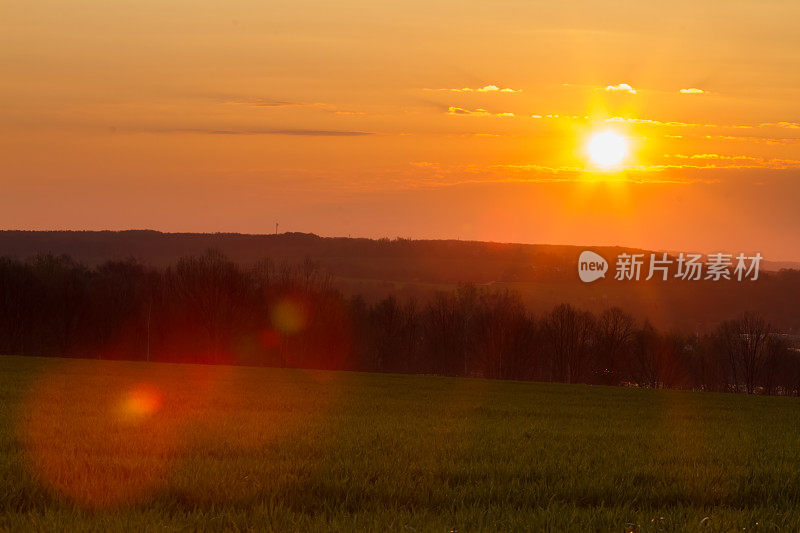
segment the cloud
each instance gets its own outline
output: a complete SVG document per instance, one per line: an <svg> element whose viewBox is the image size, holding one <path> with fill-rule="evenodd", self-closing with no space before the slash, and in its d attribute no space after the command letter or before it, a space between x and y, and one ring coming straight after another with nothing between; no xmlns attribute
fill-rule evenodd
<svg viewBox="0 0 800 533"><path fill-rule="evenodd" d="M760 128L778 128L795 130L800 129L800 123L783 121L755 124L715 124L689 123L672 121L668 122L648 119L632 118L626 118L615 116L604 120L607 122L622 122L640 124L645 124L659 126L684 127L713 128L723 128L752 130ZM731 140L734 139L759 139L765 141L773 141L777 143L800 141L798 138L779 138L755 137L733 136L716 136L714 137ZM713 136L705 136L709 139Z"/></svg>
<svg viewBox="0 0 800 533"><path fill-rule="evenodd" d="M366 113L359 111L354 111L345 109L341 109L334 105L322 102L304 102L276 100L254 97L256 98L246 97L244 98L224 98L222 103L229 104L242 105L251 107L277 109L294 107L311 108L335 114L344 115L365 115Z"/></svg>
<svg viewBox="0 0 800 533"><path fill-rule="evenodd" d="M543 115L541 114L534 114L529 116L534 119L554 119L577 120L583 121L587 120L591 120L589 116L570 115L548 114Z"/></svg>
<svg viewBox="0 0 800 533"><path fill-rule="evenodd" d="M735 124L731 125L694 123L690 123L675 121L670 121L666 122L662 121L647 119L632 118L613 117L605 119L606 122L624 122L638 124L643 124L659 126L678 127L709 128L723 128L746 129L750 129L754 126L746 125L739 125Z"/></svg>
<svg viewBox="0 0 800 533"><path fill-rule="evenodd" d="M374 132L339 130L292 129L194 129L185 128L187 129L143 129L137 131L149 133L187 133L198 134L242 136L259 135L280 135L303 136L345 136L343 137L373 135Z"/></svg>
<svg viewBox="0 0 800 533"><path fill-rule="evenodd" d="M265 99L266 98L251 98L228 98L224 99L224 103L231 104L245 105L255 107L277 108L296 107L326 107L326 104L317 102L312 103Z"/></svg>
<svg viewBox="0 0 800 533"><path fill-rule="evenodd" d="M508 112L492 113L482 108L478 108L473 110L451 106L448 109L447 114L452 115L486 116L505 117L515 117L514 113Z"/></svg>
<svg viewBox="0 0 800 533"><path fill-rule="evenodd" d="M527 183L548 182L594 182L596 172L573 166L552 167L538 164L453 165L444 165L432 162L415 162L410 164L424 174L414 174L414 181L417 186L422 179L429 185L451 185L473 183L523 182ZM662 175L665 170L685 168L681 166L658 166L656 167L641 167L631 168L612 178L608 177L604 179L623 182L640 183L683 184L697 182L718 182L714 179L674 177Z"/></svg>
<svg viewBox="0 0 800 533"><path fill-rule="evenodd" d="M701 89L695 88L688 88L686 89L680 89L679 93L684 94L704 94L708 92Z"/></svg>
<svg viewBox="0 0 800 533"><path fill-rule="evenodd" d="M278 129L274 130L226 130L196 131L199 133L207 133L217 135L282 135L305 136L359 136L372 135L372 132L337 130L321 130L299 129Z"/></svg>
<svg viewBox="0 0 800 533"><path fill-rule="evenodd" d="M231 103L244 104L253 106L258 107L295 107L312 106L316 106L316 104L311 104L299 102L279 101L273 101L261 99L253 99L255 100L244 102L229 102Z"/></svg>
<svg viewBox="0 0 800 533"><path fill-rule="evenodd" d="M626 92L630 94L635 94L638 92L627 83L621 83L617 85L610 85L605 88L606 91L615 92Z"/></svg>
<svg viewBox="0 0 800 533"><path fill-rule="evenodd" d="M605 122L623 122L637 124L644 124L662 126L692 127L707 126L712 127L716 125L695 124L691 123L677 122L666 122L655 120L634 118L613 117L605 119Z"/></svg>
<svg viewBox="0 0 800 533"><path fill-rule="evenodd" d="M699 135L693 137L707 139L717 139L725 141L729 141L755 143L762 143L770 145L796 145L800 144L800 138L786 137L752 136L711 135Z"/></svg>
<svg viewBox="0 0 800 533"><path fill-rule="evenodd" d="M800 123L781 121L783 122L767 123L763 123L759 125L762 127L774 127L790 129L800 129Z"/></svg>
<svg viewBox="0 0 800 533"><path fill-rule="evenodd" d="M723 169L761 169L784 170L800 168L800 160L773 158L765 158L742 155L725 155L713 153L691 154L690 155L680 154L667 154L663 157L670 159L712 161L711 163L699 164L664 165L655 165L651 168L659 167L668 168L683 168L706 169L712 168Z"/></svg>
<svg viewBox="0 0 800 533"><path fill-rule="evenodd" d="M485 164L451 164L433 161L416 161L409 164L409 171L396 179L397 183L410 188L433 186L444 186L475 183L498 183L597 182L597 171L578 166L559 165L553 166L525 162ZM663 164L629 166L614 176L604 175L603 180L636 184L667 184L684 185L699 184L710 185L727 183L734 179L763 181L764 176L796 176L800 168L800 161L773 159L754 161L733 161L723 162L703 159L689 160L692 156L686 156L687 160L667 162Z"/></svg>
<svg viewBox="0 0 800 533"><path fill-rule="evenodd" d="M746 130L750 132L755 132L760 129L771 128L777 128L787 130L800 130L800 122L791 122L785 121L754 124L727 124L693 123L677 121L665 121L642 118L632 118L613 116L602 120L608 123L622 123L633 124L663 128L683 128L714 129L718 131L731 130ZM785 137L742 135L718 135L700 134L694 136L700 138L736 141L750 141L778 145L787 145L800 144L800 137ZM593 120L588 116L575 116L552 114L540 114L528 115L534 119L552 119ZM687 135L664 135L670 138L681 138Z"/></svg>
<svg viewBox="0 0 800 533"><path fill-rule="evenodd" d="M511 93L522 92L522 89L517 90L509 88L500 88L495 85L488 85L481 88L477 89L477 92L502 92Z"/></svg>
<svg viewBox="0 0 800 533"><path fill-rule="evenodd" d="M687 159L723 160L737 160L758 161L763 159L750 156L740 155L736 155L732 156L713 153L703 153L701 154L695 154L689 155L681 154L665 155L664 157L670 158Z"/></svg>
<svg viewBox="0 0 800 533"><path fill-rule="evenodd" d="M445 88L441 89L424 89L430 91L460 92L467 92L465 93L474 92L486 93L490 92L511 93L519 93L523 91L521 89L503 88L496 85L487 85L479 88L471 88L467 87L461 88L455 88L449 89Z"/></svg>
<svg viewBox="0 0 800 533"><path fill-rule="evenodd" d="M470 110L462 108L450 106L447 113L451 115L470 115L487 116L491 114L483 109Z"/></svg>

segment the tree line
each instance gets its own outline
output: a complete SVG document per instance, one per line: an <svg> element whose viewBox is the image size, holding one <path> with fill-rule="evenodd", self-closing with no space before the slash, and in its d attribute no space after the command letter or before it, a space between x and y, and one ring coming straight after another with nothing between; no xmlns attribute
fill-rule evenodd
<svg viewBox="0 0 800 533"><path fill-rule="evenodd" d="M531 314L517 293L467 285L422 303L390 297L370 304L361 296L348 297L338 290L331 275L311 260L293 264L264 261L245 267L212 250L200 256L184 257L166 268L156 269L132 260L107 262L92 269L65 256L41 255L25 261L0 257L0 354L274 366L440 375L790 395L800 395L800 352L760 316L751 312L722 322L713 331L701 334L659 330L616 307L595 314L564 303L541 315Z"/></svg>

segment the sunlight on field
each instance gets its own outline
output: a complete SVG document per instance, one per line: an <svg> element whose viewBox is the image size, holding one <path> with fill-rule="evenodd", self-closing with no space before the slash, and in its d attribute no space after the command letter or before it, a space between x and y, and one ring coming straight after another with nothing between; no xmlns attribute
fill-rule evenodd
<svg viewBox="0 0 800 533"><path fill-rule="evenodd" d="M10 529L113 528L146 527L157 522L168 528L199 529L211 519L219 529L248 529L257 523L284 530L391 530L406 527L418 530L531 529L696 529L707 523L725 531L769 522L791 530L800 525L800 479L790 473L800 469L798 399L447 378L254 368L0 357L0 480L0 518Z"/></svg>

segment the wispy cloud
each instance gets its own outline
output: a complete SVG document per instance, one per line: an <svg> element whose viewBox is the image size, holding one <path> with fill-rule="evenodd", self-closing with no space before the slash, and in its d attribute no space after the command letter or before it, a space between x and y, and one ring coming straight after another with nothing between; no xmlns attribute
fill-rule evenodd
<svg viewBox="0 0 800 533"><path fill-rule="evenodd" d="M800 168L800 160L777 158L766 158L743 155L730 155L711 153L703 153L701 154L665 154L665 159L680 159L689 162L675 165L657 165L657 167L669 168L720 169L764 169L783 170Z"/></svg>
<svg viewBox="0 0 800 533"><path fill-rule="evenodd" d="M800 169L800 161L771 159L764 163L747 159L738 160L740 156L717 154L691 154L674 161L667 160L660 164L632 165L612 174L578 165L548 165L522 161L479 164L455 164L437 161L425 160L410 162L407 171L398 176L396 184L410 188L445 186L475 183L544 183L557 182L596 183L600 174L603 181L648 185L672 184L681 186L702 185L717 185L740 179L757 184L764 181L764 176L797 176Z"/></svg>
<svg viewBox="0 0 800 533"><path fill-rule="evenodd" d="M458 107L450 106L448 109L447 114L452 115L460 115L483 116L508 117L515 117L514 113L508 112L493 113L481 108L479 108L472 110Z"/></svg>
<svg viewBox="0 0 800 533"><path fill-rule="evenodd" d="M765 123L760 124L761 127L775 127L789 129L800 129L800 123L793 122L789 122L781 121L783 122Z"/></svg>
<svg viewBox="0 0 800 533"><path fill-rule="evenodd" d="M707 124L689 123L673 121L667 122L657 120L634 118L612 117L605 119L605 122L621 122L635 124L643 124L661 126L686 127L717 127L717 125L711 124Z"/></svg>
<svg viewBox="0 0 800 533"><path fill-rule="evenodd" d="M529 117L536 119L558 119L581 120L590 120L589 116L568 115L550 114L534 114Z"/></svg>
<svg viewBox="0 0 800 533"><path fill-rule="evenodd" d="M200 130L200 133L207 133L219 135L281 135L304 136L357 136L372 135L372 132L336 130L290 129L278 129L274 130L216 130L204 132Z"/></svg>
<svg viewBox="0 0 800 533"><path fill-rule="evenodd" d="M742 155L727 155L712 153L703 153L701 154L694 154L690 155L680 154L673 154L671 155L667 154L663 157L671 158L686 159L725 160L737 160L758 161L760 158Z"/></svg>
<svg viewBox="0 0 800 533"><path fill-rule="evenodd" d="M699 138L704 139L716 139L725 141L755 143L761 143L769 145L796 145L800 144L800 138L784 137L757 136L751 135L747 136L719 135L683 135L683 137Z"/></svg>
<svg viewBox="0 0 800 533"><path fill-rule="evenodd" d="M447 113L451 115L467 115L488 116L492 115L487 111L480 108L472 110L451 106L448 109Z"/></svg>
<svg viewBox="0 0 800 533"><path fill-rule="evenodd" d="M269 108L273 109L288 108L307 108L316 109L339 115L364 115L365 112L342 109L334 105L322 102L304 102L281 100L253 97L245 97L243 98L224 98L222 103L239 105L260 108Z"/></svg>
<svg viewBox="0 0 800 533"><path fill-rule="evenodd" d="M233 103L243 104L258 107L319 107L323 104L315 103L292 102L284 101L270 101L262 99L258 99L248 102L230 102Z"/></svg>
<svg viewBox="0 0 800 533"><path fill-rule="evenodd" d="M700 94L706 94L708 91L696 88L689 88L685 89L680 89L679 93L684 94L689 94L693 95Z"/></svg>
<svg viewBox="0 0 800 533"><path fill-rule="evenodd" d="M791 122L787 121L747 124L729 124L695 123L676 121L666 121L643 118L623 117L617 116L600 119L593 119L588 116L545 114L526 115L533 119L542 120L542 119L592 121L602 120L607 123L620 123L667 128L702 129L713 129L717 131L732 130L746 130L750 135L726 135L694 134L684 133L680 135L664 135L670 138L694 137L699 138L728 140L735 141L749 141L779 145L800 144L800 137L756 136L752 134L761 129L769 129L800 130L800 122Z"/></svg>
<svg viewBox="0 0 800 533"><path fill-rule="evenodd" d="M698 123L691 123L676 121L663 121L648 119L615 117L611 117L604 120L607 122L622 122L636 124L642 124L659 126L678 127L711 128L750 129L765 126L765 124L756 125L738 124L720 124Z"/></svg>
<svg viewBox="0 0 800 533"><path fill-rule="evenodd" d="M625 92L631 94L636 94L637 92L632 86L626 83L621 83L617 85L610 85L605 88L606 91L613 92Z"/></svg>
<svg viewBox="0 0 800 533"><path fill-rule="evenodd" d="M437 89L424 89L430 91L459 92L464 93L478 92L479 93L491 93L495 92L504 93L521 93L523 89L502 88L496 85L487 85L479 88L471 88L467 87L461 88L449 88Z"/></svg>
<svg viewBox="0 0 800 533"><path fill-rule="evenodd" d="M636 124L642 124L658 126L681 127L716 128L723 128L750 130L755 130L761 128L777 128L795 130L800 130L800 123L787 121L752 124L723 124L691 123L672 121L667 122L656 120L636 118L611 117L604 120L607 122L622 122ZM780 142L786 141L790 142L795 141L800 141L798 138L770 139L762 137L758 137L758 139ZM734 136L717 136L718 138L737 139L747 139L754 137Z"/></svg>
<svg viewBox="0 0 800 533"><path fill-rule="evenodd" d="M526 183L567 182L594 182L597 172L578 167L570 166L554 167L536 164L455 165L445 165L434 162L419 161L410 164L423 174L414 174L413 179L416 185L423 181L428 185L452 185L470 183L522 182ZM613 176L605 175L603 180L635 183L666 184L684 184L701 182L708 183L716 183L719 179L699 177L675 177L662 174L665 170L683 168L678 166L661 165L652 167L634 167Z"/></svg>
<svg viewBox="0 0 800 533"><path fill-rule="evenodd" d="M250 106L255 107L275 108L298 107L314 107L325 108L329 106L321 102L302 102L278 100L256 97L237 97L235 98L227 98L223 99L224 103Z"/></svg>
<svg viewBox="0 0 800 533"><path fill-rule="evenodd" d="M374 135L374 132L340 130L293 129L211 129L187 128L179 129L156 129L138 130L149 133L188 133L197 134L242 136L261 135L278 135L301 136L331 136L335 137L342 136L344 137Z"/></svg>

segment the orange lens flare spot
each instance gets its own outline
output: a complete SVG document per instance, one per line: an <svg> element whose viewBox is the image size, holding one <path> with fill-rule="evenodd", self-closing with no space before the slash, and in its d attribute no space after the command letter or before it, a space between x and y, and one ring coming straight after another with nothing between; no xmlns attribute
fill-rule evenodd
<svg viewBox="0 0 800 533"><path fill-rule="evenodd" d="M40 482L77 504L87 508L107 508L133 504L145 498L165 480L170 469L171 459L180 447L178 417L164 415L164 387L141 382L119 373L99 373L86 362L68 362L32 387L26 402L26 415L19 428L30 468ZM94 363L102 368L103 363Z"/></svg>
<svg viewBox="0 0 800 533"><path fill-rule="evenodd" d="M140 419L151 416L160 410L163 403L163 397L160 391L156 387L145 384L138 386L124 394L121 404L121 412L126 418Z"/></svg>
<svg viewBox="0 0 800 533"><path fill-rule="evenodd" d="M307 314L302 304L294 299L288 298L284 298L273 305L271 309L271 316L272 322L276 330L283 334L289 335L298 333L305 328L307 321Z"/></svg>

